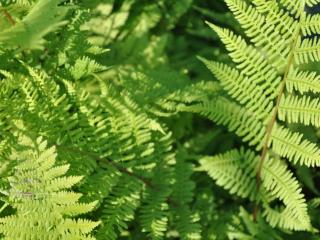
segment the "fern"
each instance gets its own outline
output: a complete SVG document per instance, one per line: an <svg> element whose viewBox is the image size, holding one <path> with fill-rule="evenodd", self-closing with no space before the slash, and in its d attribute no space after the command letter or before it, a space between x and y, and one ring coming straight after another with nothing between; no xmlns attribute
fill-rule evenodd
<svg viewBox="0 0 320 240"><path fill-rule="evenodd" d="M184 111L198 112L219 124L223 124L260 152L260 157L245 157L245 162L250 159L256 163L251 167L244 165L242 158L243 150L239 153L233 152L212 159L212 164L207 160L203 160L203 169L216 180L217 184L240 196L252 199L257 189L260 193L255 201L261 202L265 210L264 215L269 223L273 226L298 230L310 230L311 226L306 207L306 201L297 182L280 158L286 159L295 164L310 166L319 166L319 147L314 143L304 138L303 134L290 129L289 123L294 123L318 127L318 99L313 96L305 95L309 92L317 93L318 74L314 72L309 72L301 68L301 64L319 61L319 50L317 37L305 38L309 34L314 34L318 32L313 20L317 17L309 15L304 10L306 5L311 6L318 2L292 1L252 1L253 5L240 0L225 0L227 4L245 31L250 43L241 37L228 30L209 23L210 27L217 33L229 52L229 56L235 64L235 68L219 63L201 59L211 71L219 81L225 92L229 95L230 99L219 96L217 99L200 103L183 108ZM282 210L273 210L270 206L270 196L280 199L286 207ZM258 176L256 181L254 175Z"/></svg>
<svg viewBox="0 0 320 240"><path fill-rule="evenodd" d="M14 215L7 216L1 219L0 231L4 235L4 239L73 239L95 239L88 234L100 223L82 219L71 219L66 216L72 217L92 211L97 202L85 203L78 203L81 194L66 190L70 188L81 180L82 176L64 176L70 165L55 166L56 151L54 147L46 148L47 143L40 138L33 142L29 137L22 136L19 145L12 153L9 160L18 162L13 170L12 174L8 179L11 188L2 190L5 194L7 199L7 203L17 211ZM21 229L18 231L14 230L17 228ZM28 218L24 218L27 213Z"/></svg>
<svg viewBox="0 0 320 240"><path fill-rule="evenodd" d="M318 0L293 1L285 0L236 0L200 1L184 0L176 2L167 0L143 1L18 0L14 1L1 1L0 12L0 193L0 234L3 239L142 239L211 239L315 239L319 238L317 171L314 167L320 166L318 139L320 122L318 94L320 90L317 63L319 59L319 14L310 14L319 4ZM210 81L210 70L218 81ZM229 56L221 49L221 42L225 47ZM230 30L217 25L234 28Z"/></svg>

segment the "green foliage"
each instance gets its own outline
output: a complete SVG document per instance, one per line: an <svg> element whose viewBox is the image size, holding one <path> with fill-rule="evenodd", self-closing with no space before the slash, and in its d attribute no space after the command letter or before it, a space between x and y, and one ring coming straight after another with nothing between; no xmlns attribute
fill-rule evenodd
<svg viewBox="0 0 320 240"><path fill-rule="evenodd" d="M204 158L201 162L203 170L208 172L218 185L222 186L231 193L260 202L264 209L263 215L270 225L286 229L303 230L312 230L307 210L306 200L298 183L286 166L281 157L295 164L310 166L319 166L319 148L316 144L305 138L303 134L290 129L290 123L318 126L318 101L316 97L307 95L308 91L316 92L316 79L318 75L314 72L299 72L302 64L319 60L317 38L305 38L309 34L318 33L317 29L311 26L313 17L304 12L305 4L311 5L315 3L301 1L295 2L282 0L280 5L275 1L253 1L249 4L240 0L225 0L228 6L245 31L250 43L238 35L229 30L221 28L213 24L208 24L219 36L229 52L230 57L236 66L232 68L225 64L210 61L203 59L202 60L219 81L228 98L219 96L213 100L186 107L182 110L197 112L220 124L227 126L229 130L233 131L251 146L255 146L255 150L261 152L259 157L254 157L254 152L246 153L243 149L239 152L235 151L213 157ZM285 207L272 208L277 197ZM293 89L301 93L296 93Z"/></svg>
<svg viewBox="0 0 320 240"><path fill-rule="evenodd" d="M76 193L68 190L83 178L80 176L64 176L69 169L69 165L55 166L56 158L56 151L54 147L46 148L47 143L40 138L34 142L29 138L25 136L21 136L17 148L13 149L8 161L15 161L15 166L11 169L12 175L7 178L9 188L1 191L6 195L4 207L8 205L15 209L15 213L0 219L1 224L0 228L0 232L4 235L4 239L95 239L87 234L100 223L82 219L75 219L69 218L92 211L97 202L85 203L77 203L82 194Z"/></svg>
<svg viewBox="0 0 320 240"><path fill-rule="evenodd" d="M209 240L242 239L318 239L320 235L318 173L315 167L320 166L319 149L320 104L317 95L320 91L317 64L320 58L318 35L320 31L319 16L307 12L320 1L260 0L191 1L107 0L20 0L16 1L1 1L0 8L0 190L0 236L4 239L124 239L133 240L160 239ZM211 70L216 80L211 81Z"/></svg>

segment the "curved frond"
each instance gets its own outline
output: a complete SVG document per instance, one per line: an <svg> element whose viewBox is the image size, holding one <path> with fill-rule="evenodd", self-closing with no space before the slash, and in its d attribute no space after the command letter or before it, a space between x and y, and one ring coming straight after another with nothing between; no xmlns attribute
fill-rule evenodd
<svg viewBox="0 0 320 240"><path fill-rule="evenodd" d="M292 173L288 170L286 165L282 161L277 159L269 158L265 163L263 168L262 175L262 185L272 194L276 196L284 203L285 209L282 213L284 216L277 221L273 220L275 219L270 216L266 218L272 226L278 226L282 228L298 230L310 230L311 226L310 221L307 210L307 205L304 196L301 192L302 190L299 185L298 181L294 178Z"/></svg>
<svg viewBox="0 0 320 240"><path fill-rule="evenodd" d="M88 238L95 239L88 235L100 223L82 219L75 220L67 218L67 216L75 216L92 211L97 202L85 203L77 203L82 194L78 194L60 190L64 189L68 189L80 181L82 177L71 176L63 177L70 166L66 165L58 167L54 167L56 160L56 152L54 147L46 148L47 143L40 138L34 141L24 135L20 139L20 147L14 150L11 156L13 161L17 161L17 165L14 170L13 175L8 178L11 188L7 190L8 194L8 200L16 210L15 214L0 219L0 232L4 235L4 239L64 239L71 238L84 239ZM21 146L25 150L20 150ZM15 228L20 228L17 232Z"/></svg>
<svg viewBox="0 0 320 240"><path fill-rule="evenodd" d="M276 96L281 79L281 77L277 75L277 70L268 63L262 53L252 46L248 45L242 37L236 35L229 30L220 28L210 23L208 23L211 28L218 34L220 38L226 46L230 56L235 63L237 63L237 68L241 70L241 73L248 76L250 82L254 83L263 89L263 93L266 97L270 94L270 98L272 99ZM207 66L210 69L215 73L213 70L213 64L208 61L201 59Z"/></svg>
<svg viewBox="0 0 320 240"><path fill-rule="evenodd" d="M248 110L257 114L262 120L267 118L273 108L273 102L267 96L268 92L264 91L263 87L254 83L251 78L243 75L237 70L232 68L227 65L221 63L215 62L211 62L206 60L202 60L206 65L218 79L223 87L229 94L231 96L242 104L245 105Z"/></svg>
<svg viewBox="0 0 320 240"><path fill-rule="evenodd" d="M261 48L268 55L268 59L276 68L281 69L286 64L286 60L290 50L289 48L291 39L286 39L282 38L280 33L276 29L274 25L269 22L266 22L265 16L259 13L255 8L250 5L247 5L245 1L241 0L226 0L226 2L229 7L231 11L233 11L236 17L242 26L246 31L247 36L251 38L251 40L257 48Z"/></svg>
<svg viewBox="0 0 320 240"><path fill-rule="evenodd" d="M217 123L217 124L221 124L227 127L230 132L234 131L238 136L243 137L243 140L249 142L249 144L254 146L257 145L257 149L261 149L262 145L260 144L265 136L265 127L263 123L259 120L260 116L241 107L241 106L222 97L221 97L214 100L182 108L181 110L193 112L198 113Z"/></svg>
<svg viewBox="0 0 320 240"><path fill-rule="evenodd" d="M252 200L256 198L256 194L255 190L256 186L255 177L255 173L257 165L259 158L255 156L253 152L242 149L240 151L236 150L233 150L226 153L211 157L205 157L200 160L201 170L208 172L209 176L213 178L216 182L216 184L226 189L232 194L234 194L244 198L248 198Z"/></svg>

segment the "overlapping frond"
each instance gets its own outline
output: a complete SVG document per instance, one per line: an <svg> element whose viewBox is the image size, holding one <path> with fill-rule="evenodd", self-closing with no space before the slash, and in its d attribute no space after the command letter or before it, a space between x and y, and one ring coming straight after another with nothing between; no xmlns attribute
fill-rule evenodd
<svg viewBox="0 0 320 240"><path fill-rule="evenodd" d="M247 152L243 149L241 149L240 152L237 150L233 150L224 154L219 155L212 157L205 157L200 160L201 166L202 169L208 172L209 175L216 181L217 185L221 186L227 190L232 194L234 194L244 198L248 198L252 200L256 198L255 189L255 178L254 178L257 165L258 159L253 152Z"/></svg>
<svg viewBox="0 0 320 240"><path fill-rule="evenodd" d="M256 184L255 181L255 174L259 158L253 151L241 149L242 150L232 150L226 153L212 157L205 157L200 160L202 170L207 171L210 176L215 180L218 185L223 187L231 193L245 198L254 199L261 198L266 209L270 210L269 205L274 196L282 201L285 207L281 216L278 216L277 221L271 215L266 217L272 226L278 226L282 228L286 228L298 230L310 230L310 220L307 211L307 205L298 183L286 166L283 162L277 159L269 158L264 165L262 171L262 184L264 188L259 197L255 191ZM286 222L286 217L292 220Z"/></svg>
<svg viewBox="0 0 320 240"><path fill-rule="evenodd" d="M257 48L261 48L268 56L269 61L274 63L274 66L280 69L285 65L287 57L290 51L290 43L291 39L284 39L279 32L275 27L272 22L267 22L264 15L260 14L253 6L249 5L244 1L240 0L226 0L226 2L232 12L234 12L235 16L238 20L243 28L244 28L247 35L255 45Z"/></svg>
<svg viewBox="0 0 320 240"><path fill-rule="evenodd" d="M298 182L293 176L293 175L282 161L273 158L269 158L266 162L263 168L262 175L262 183L265 188L272 194L282 201L285 206L285 208L281 214L277 219L275 218L268 217L268 211L266 211L267 219L272 226L278 226L282 228L292 229L297 230L310 230L311 226L310 221L307 210L307 205Z"/></svg>
<svg viewBox="0 0 320 240"><path fill-rule="evenodd" d="M95 239L88 234L100 223L82 219L75 220L67 217L68 216L72 217L92 211L97 202L87 203L77 203L82 194L66 191L81 180L82 176L64 176L69 169L69 165L64 165L55 167L56 153L54 147L46 148L47 143L40 138L35 141L25 136L21 136L18 148L14 150L11 156L11 160L17 162L12 175L8 179L10 185L9 189L3 190L7 195L9 204L17 210L14 214L0 219L0 231L5 236L4 239L58 239L60 238ZM19 231L14 230L19 227Z"/></svg>
<svg viewBox="0 0 320 240"><path fill-rule="evenodd" d="M273 108L273 104L272 100L268 96L268 92L264 91L264 88L259 85L254 83L250 77L247 77L239 72L238 70L232 68L227 65L215 62L211 62L203 60L206 65L213 73L220 82L223 87L229 94L232 97L246 107L250 111L255 113L259 118L263 120L267 118ZM270 90L273 92L274 90Z"/></svg>
<svg viewBox="0 0 320 240"><path fill-rule="evenodd" d="M255 146L257 145L257 149L261 149L262 145L262 141L265 135L265 127L262 122L258 120L260 118L253 112L249 111L237 104L229 100L222 97L216 99L211 101L207 101L203 103L197 104L190 106L181 108L181 110L193 112L198 113L219 124L227 126L228 130L233 131L245 141L249 142L249 144Z"/></svg>

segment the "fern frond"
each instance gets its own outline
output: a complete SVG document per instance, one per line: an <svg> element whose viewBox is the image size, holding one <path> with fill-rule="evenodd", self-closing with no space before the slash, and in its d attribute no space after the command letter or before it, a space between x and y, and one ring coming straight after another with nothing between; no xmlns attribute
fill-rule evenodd
<svg viewBox="0 0 320 240"><path fill-rule="evenodd" d="M152 185L157 186L156 189L149 188L146 192L140 211L141 211L141 218L142 231L147 233L147 234L150 239L157 240L164 239L168 224L169 218L168 219L169 211L169 207L168 203L171 192L170 185L171 187L172 172L164 165L158 165L155 170Z"/></svg>
<svg viewBox="0 0 320 240"><path fill-rule="evenodd" d="M278 154L283 157L287 157L288 159L294 163L298 163L302 165L311 166L320 166L320 150L316 144L304 139L302 134L295 132L293 132L288 129L281 126L276 125L273 130L271 137L272 141L272 149Z"/></svg>
<svg viewBox="0 0 320 240"><path fill-rule="evenodd" d="M289 53L290 49L288 46L291 39L283 39L279 33L274 26L270 22L266 22L265 16L260 14L255 8L250 5L247 5L245 1L239 0L225 0L230 9L235 15L241 25L246 31L245 31L248 36L257 48L261 48L268 56L268 60L274 63L273 67L274 66L280 69L285 65L287 57Z"/></svg>
<svg viewBox="0 0 320 240"><path fill-rule="evenodd" d="M320 51L319 49L320 41L318 37L314 37L314 38L307 39L309 38L304 39L300 38L298 42L298 46L296 50L295 51L295 62L298 64L306 64L312 62L316 62L320 61Z"/></svg>
<svg viewBox="0 0 320 240"><path fill-rule="evenodd" d="M67 189L80 181L83 177L63 177L68 169L68 166L54 167L56 155L55 148L46 148L47 143L40 138L34 141L24 135L20 139L20 145L25 150L14 150L10 158L17 163L12 176L8 178L11 188L7 190L8 194L8 200L16 210L15 214L0 219L0 231L6 237L3 239L37 239L62 238L66 239L72 237L79 239L91 238L88 234L100 223L81 219L75 220L66 218L66 216L75 216L92 211L97 202L87 203L79 203L77 202L81 195L71 192L59 191L62 189ZM45 175L48 171L52 175ZM21 231L14 231L18 227ZM28 214L28 218L24 217Z"/></svg>
<svg viewBox="0 0 320 240"><path fill-rule="evenodd" d="M262 146L261 143L265 135L265 127L262 122L258 120L261 117L254 113L243 108L241 106L222 97L215 100L193 105L191 106L181 108L181 110L199 113L202 115L219 124L225 125L230 131L234 131L238 136L243 137L243 140L249 142L249 144L253 146L257 145L257 149L261 149Z"/></svg>
<svg viewBox="0 0 320 240"><path fill-rule="evenodd" d="M305 19L304 22L302 22L301 30L304 36L306 36L319 33L320 31L320 22L319 24L320 18L320 14L314 15L307 14Z"/></svg>
<svg viewBox="0 0 320 240"><path fill-rule="evenodd" d="M299 17L304 13L305 3L306 3L305 1L295 2L288 0L280 0L280 3L289 10L291 14L295 15L295 17Z"/></svg>
<svg viewBox="0 0 320 240"><path fill-rule="evenodd" d="M74 65L69 70L72 76L75 80L79 80L80 78L89 76L97 72L102 71L106 69L107 68L99 64L93 60L87 57L82 57L84 58L77 59Z"/></svg>
<svg viewBox="0 0 320 240"><path fill-rule="evenodd" d="M230 56L235 63L237 63L237 68L240 69L242 74L249 76L251 82L259 85L260 88L264 90L264 95L271 95L270 98L272 99L276 96L279 84L281 79L276 73L276 69L269 65L262 53L258 51L253 47L247 44L241 37L236 35L229 30L220 28L212 24L207 23L219 36L223 42L225 44ZM208 62L201 59L207 66L211 70L214 72L212 67L209 66L213 63Z"/></svg>
<svg viewBox="0 0 320 240"><path fill-rule="evenodd" d="M222 154L212 157L205 157L200 160L201 168L202 169L208 172L209 176L210 176L216 181L217 185L221 186L227 190L232 194L234 194L244 198L249 198L251 201L257 197L255 191L256 186L255 179L255 175L258 159L253 152L247 152L243 149L241 149L240 152L236 150L230 151L224 154Z"/></svg>
<svg viewBox="0 0 320 240"><path fill-rule="evenodd" d="M294 68L289 71L289 72L288 76L286 80L286 88L288 92L293 93L293 90L299 91L302 94L309 92L318 93L320 92L320 84L319 86L320 80L320 76L316 73L318 72L302 71Z"/></svg>
<svg viewBox="0 0 320 240"><path fill-rule="evenodd" d="M297 21L288 13L281 8L276 1L270 0L272 1L258 0L252 0L253 4L255 5L257 10L262 14L266 14L266 21L269 22L274 25L279 32L279 33L283 34L285 38L289 38L292 37L297 26Z"/></svg>
<svg viewBox="0 0 320 240"><path fill-rule="evenodd" d="M272 221L270 217L267 216L266 218L272 226L278 226L282 228L298 230L310 230L311 226L310 221L307 210L307 205L298 182L293 176L293 174L288 170L286 166L282 161L275 159L270 158L265 164L263 168L262 175L262 185L269 191L282 201L286 207L282 214L283 214L281 221L279 218L279 222ZM291 219L292 221L288 220Z"/></svg>
<svg viewBox="0 0 320 240"><path fill-rule="evenodd" d="M229 224L227 233L228 239L233 240L243 239L250 240L257 240L255 239L264 240L274 239L277 240L284 240L277 231L268 224L261 218L257 219L257 221L253 221L252 215L247 212L243 207L240 207L239 214L233 217L233 221Z"/></svg>
<svg viewBox="0 0 320 240"><path fill-rule="evenodd" d="M131 178L127 176L122 176L121 181L114 188L107 198L105 200L105 204L102 211L102 222L101 226L98 231L98 235L101 239L114 240L118 239L118 234L128 229L128 222L134 220L134 214L136 210L140 204L140 196L142 189L142 184L136 180Z"/></svg>
<svg viewBox="0 0 320 240"><path fill-rule="evenodd" d="M289 95L287 96L283 96L280 103L279 108L279 119L285 121L289 123L301 123L305 125L312 125L318 127L320 126L320 104L318 98L313 99L307 96L300 97L298 96Z"/></svg>
<svg viewBox="0 0 320 240"><path fill-rule="evenodd" d="M307 0L305 1L307 6L312 7L315 5L319 4L320 2L319 0Z"/></svg>
<svg viewBox="0 0 320 240"><path fill-rule="evenodd" d="M249 111L254 112L258 115L260 119L266 119L271 112L273 108L273 104L272 100L268 96L268 92L264 91L264 87L254 83L251 78L243 75L237 70L232 68L227 65L221 63L206 61L208 60L202 60L217 78L221 83L223 87L229 94L231 96L246 107ZM274 95L275 89L271 89L272 95Z"/></svg>
<svg viewBox="0 0 320 240"><path fill-rule="evenodd" d="M256 188L255 173L257 169L259 161L259 157L255 155L253 151L241 149L240 151L236 150L232 150L226 153L213 157L205 157L200 160L202 170L207 171L210 176L215 180L218 185L223 187L231 193L252 200L261 198L267 209L271 201L275 197L282 201L285 206L285 210L284 211L286 214L283 219L276 222L271 218L265 218L276 226L298 230L310 230L310 220L307 211L307 205L298 183L286 166L283 162L277 159L269 158L263 166L262 173L262 182L263 190L257 196ZM295 219L295 221L285 222L286 217L291 219Z"/></svg>
<svg viewBox="0 0 320 240"><path fill-rule="evenodd" d="M191 210L189 204L192 202L195 185L193 181L190 179L193 172L193 168L191 164L187 162L186 157L186 153L180 150L177 155L177 163L175 167L175 177L176 181L173 186L172 200L176 203L178 203L177 206L172 207L174 214L174 223L179 233L180 238L184 240L190 239L191 240L197 240L201 239L201 227L199 223L199 218L197 213Z"/></svg>

